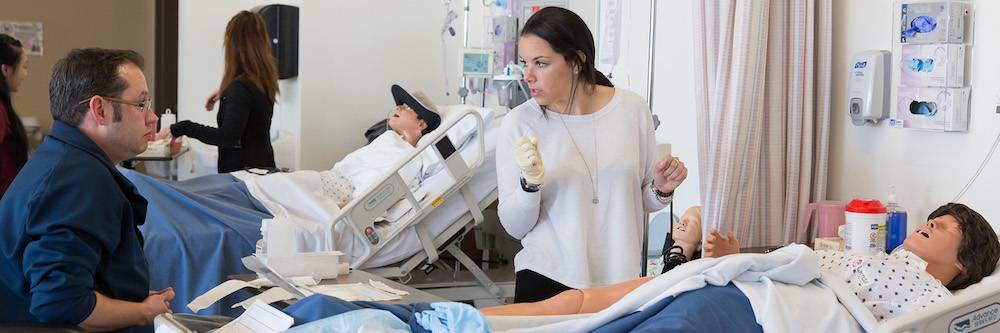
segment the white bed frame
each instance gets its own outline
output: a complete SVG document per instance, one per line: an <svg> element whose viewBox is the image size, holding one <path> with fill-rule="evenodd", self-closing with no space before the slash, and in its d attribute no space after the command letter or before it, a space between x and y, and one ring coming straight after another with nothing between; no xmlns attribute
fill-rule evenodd
<svg viewBox="0 0 1000 333"><path fill-rule="evenodd" d="M497 298L503 297L503 292L474 261L462 252L458 245L465 234L484 221L483 211L498 199L496 187L483 199L477 201L468 184L475 172L486 158L484 121L478 112L471 108L451 111L459 113L442 123L429 140L420 145L415 152L395 165L393 170L382 176L380 181L359 200L354 200L344 208L345 213L333 224L348 223L358 239L367 240L365 254L352 263L352 268L361 266L394 238L413 226L424 250L397 264L378 268L366 268L368 272L384 277L401 279L409 276L412 270L418 268L428 271L434 267L442 252L448 252L473 274L482 286ZM440 172L447 172L456 182L437 198L428 197L418 201L414 193L406 184L398 172L401 168L430 150L443 162L444 169ZM478 160L467 163L457 150L444 157L441 150L452 144L447 136L448 130L467 117L473 117L477 123L475 143L480 152ZM460 193L469 210L436 237L432 237L423 222L425 217L455 193ZM400 200L408 200L413 208L400 219L389 233L382 233L374 226L374 222Z"/></svg>
<svg viewBox="0 0 1000 333"><path fill-rule="evenodd" d="M1000 279L993 279L971 286L957 295L948 298L943 301L916 312L891 319L881 324L875 332L889 333L952 332L958 333L979 332L1000 332Z"/></svg>

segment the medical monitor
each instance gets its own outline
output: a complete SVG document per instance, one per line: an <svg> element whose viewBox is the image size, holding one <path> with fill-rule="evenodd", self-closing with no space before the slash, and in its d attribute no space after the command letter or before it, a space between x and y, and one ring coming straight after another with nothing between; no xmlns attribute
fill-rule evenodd
<svg viewBox="0 0 1000 333"><path fill-rule="evenodd" d="M488 76L492 75L493 61L493 53L491 49L473 48L469 48L464 50L462 58L462 72L464 76Z"/></svg>

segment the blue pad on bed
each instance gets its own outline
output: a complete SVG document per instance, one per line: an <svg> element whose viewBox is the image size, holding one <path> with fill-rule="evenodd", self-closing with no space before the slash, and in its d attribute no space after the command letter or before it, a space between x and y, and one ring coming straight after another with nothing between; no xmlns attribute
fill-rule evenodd
<svg viewBox="0 0 1000 333"><path fill-rule="evenodd" d="M334 297L318 294L307 297L282 310L295 319L295 326L351 311L363 309L374 309L387 311L409 325L412 332L429 332L419 325L416 321L414 313L432 309L429 303L415 303L406 305L400 304L386 304L364 301L347 301Z"/></svg>
<svg viewBox="0 0 1000 333"><path fill-rule="evenodd" d="M732 284L722 287L709 285L703 288L683 293L675 297L668 297L641 311L634 312L609 323L599 328L593 332L734 332L761 333L763 328L757 323L750 303L744 294Z"/></svg>
<svg viewBox="0 0 1000 333"><path fill-rule="evenodd" d="M261 238L260 227L262 219L271 218L267 210L249 194L243 182L228 174L211 175L180 182L166 181L150 177L134 171L119 169L149 202L145 224L139 227L145 240L144 248L149 264L151 288L155 290L172 287L176 293L170 308L175 312L191 312L185 305L199 295L226 280L228 275L252 273L242 265L240 258L254 253L256 241ZM236 293L224 299L200 313L211 314L234 315L229 306L249 296Z"/></svg>

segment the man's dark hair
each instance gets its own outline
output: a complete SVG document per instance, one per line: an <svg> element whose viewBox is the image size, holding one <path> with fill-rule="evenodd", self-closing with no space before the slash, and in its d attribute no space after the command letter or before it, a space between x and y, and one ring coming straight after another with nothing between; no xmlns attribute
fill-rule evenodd
<svg viewBox="0 0 1000 333"><path fill-rule="evenodd" d="M79 103L96 95L119 98L124 90L128 88L128 83L121 75L120 66L130 63L142 69L144 61L141 55L131 50L116 50L96 48L73 49L67 56L61 59L54 65L49 85L50 105L50 110L54 119L64 122L72 126L79 126L83 119L88 106ZM119 121L121 117L120 107L117 103L113 103L115 121Z"/></svg>
<svg viewBox="0 0 1000 333"><path fill-rule="evenodd" d="M994 230L982 215L963 204L957 203L948 203L938 208L928 216L928 221L941 216L950 215L958 221L962 235L962 239L958 249L957 257L963 269L946 287L950 290L956 290L963 289L982 280L986 276L990 275L995 269L1000 256L1000 242Z"/></svg>

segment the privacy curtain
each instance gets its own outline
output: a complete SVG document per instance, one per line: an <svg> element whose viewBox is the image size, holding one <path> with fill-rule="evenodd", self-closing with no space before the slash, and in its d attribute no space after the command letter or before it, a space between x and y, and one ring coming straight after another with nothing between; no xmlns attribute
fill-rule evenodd
<svg viewBox="0 0 1000 333"><path fill-rule="evenodd" d="M700 185L704 227L735 231L742 246L768 246L800 241L794 231L807 203L825 198L830 127L832 0L695 0L695 73Z"/></svg>

